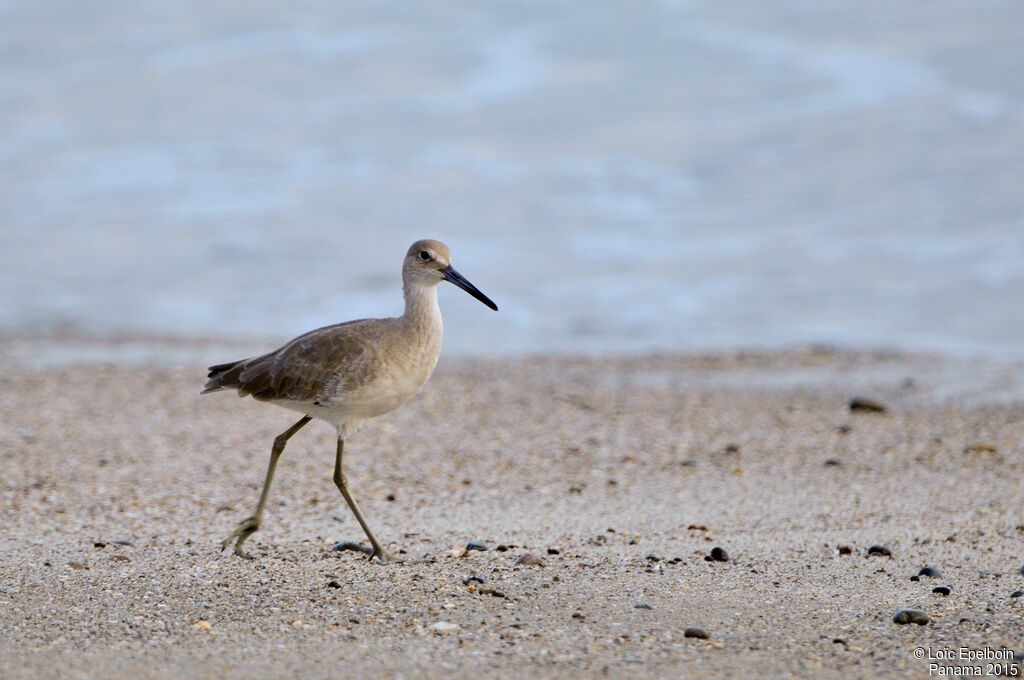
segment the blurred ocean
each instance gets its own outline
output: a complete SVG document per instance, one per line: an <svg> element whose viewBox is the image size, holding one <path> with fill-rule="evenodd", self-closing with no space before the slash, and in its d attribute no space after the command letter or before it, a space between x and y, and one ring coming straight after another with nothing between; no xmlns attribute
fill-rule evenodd
<svg viewBox="0 0 1024 680"><path fill-rule="evenodd" d="M713 2L175 3L0 0L0 335L154 335L281 339L334 321L401 313L399 262L412 239L432 236L450 243L457 268L501 306L497 315L452 286L442 288L447 353L592 353L775 347L806 343L935 350L991 356L1024 356L1024 3L1014 0L945 0Z"/></svg>

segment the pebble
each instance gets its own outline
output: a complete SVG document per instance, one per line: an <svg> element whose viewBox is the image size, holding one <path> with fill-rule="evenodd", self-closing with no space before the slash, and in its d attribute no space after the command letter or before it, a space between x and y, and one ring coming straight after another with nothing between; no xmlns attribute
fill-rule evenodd
<svg viewBox="0 0 1024 680"><path fill-rule="evenodd" d="M1024 575L1024 566L1021 566L1021 567L1018 571L1019 574Z"/></svg>
<svg viewBox="0 0 1024 680"><path fill-rule="evenodd" d="M494 588L487 587L479 589L479 593L482 595L490 595L494 597L501 598L505 598L506 596L504 593Z"/></svg>
<svg viewBox="0 0 1024 680"><path fill-rule="evenodd" d="M933 567L927 566L920 569L918 576L934 577L935 578L942 576L941 570Z"/></svg>
<svg viewBox="0 0 1024 680"><path fill-rule="evenodd" d="M848 555L852 554L852 548L847 545L841 545L843 546L838 546L837 550L839 555Z"/></svg>
<svg viewBox="0 0 1024 680"><path fill-rule="evenodd" d="M946 596L950 594L951 590L951 586L938 586L934 588L933 587L932 592Z"/></svg>
<svg viewBox="0 0 1024 680"><path fill-rule="evenodd" d="M874 545L869 547L867 555L871 556L878 555L891 557L892 554L890 550L884 546Z"/></svg>
<svg viewBox="0 0 1024 680"><path fill-rule="evenodd" d="M586 618L585 614L581 612L577 611L572 614L572 618L574 619L581 620Z"/></svg>
<svg viewBox="0 0 1024 680"><path fill-rule="evenodd" d="M634 609L640 609L653 610L653 607L649 605L644 603L642 603L634 605Z"/></svg>
<svg viewBox="0 0 1024 680"><path fill-rule="evenodd" d="M469 585L472 583L484 584L485 580L477 576L471 576L463 580L464 585Z"/></svg>
<svg viewBox="0 0 1024 680"><path fill-rule="evenodd" d="M869 413L883 413L888 409L879 402L863 397L853 397L849 403L849 409L854 412Z"/></svg>
<svg viewBox="0 0 1024 680"><path fill-rule="evenodd" d="M372 548L349 541L339 542L331 548L331 551L346 551L348 550L360 552L367 554L372 554Z"/></svg>
<svg viewBox="0 0 1024 680"><path fill-rule="evenodd" d="M533 553L527 552L516 560L515 565L532 566L537 566L544 567L545 565L544 561Z"/></svg>
<svg viewBox="0 0 1024 680"><path fill-rule="evenodd" d="M729 554L722 548L717 546L713 547L710 553L710 558L714 561L724 562L729 561Z"/></svg>
<svg viewBox="0 0 1024 680"><path fill-rule="evenodd" d="M481 541L472 541L466 545L465 549L467 552L476 551L489 551L489 546Z"/></svg>
<svg viewBox="0 0 1024 680"><path fill-rule="evenodd" d="M195 628L202 630L212 630L212 625L208 621L204 620L198 620L194 625Z"/></svg>
<svg viewBox="0 0 1024 680"><path fill-rule="evenodd" d="M920 625L926 625L930 620L929 616L924 611L913 609L900 609L895 612L893 618L893 622L901 625L913 623Z"/></svg>
<svg viewBox="0 0 1024 680"><path fill-rule="evenodd" d="M339 582L335 580L330 580L332 581L329 581L326 587L330 588L334 588L337 589L342 587L340 583Z"/></svg>
<svg viewBox="0 0 1024 680"><path fill-rule="evenodd" d="M709 635L706 631L700 628L693 627L689 627L684 630L683 636L686 638L708 639Z"/></svg>
<svg viewBox="0 0 1024 680"><path fill-rule="evenodd" d="M1018 590L1011 593L1010 597L1013 598L1018 598L1024 596L1024 590Z"/></svg>
<svg viewBox="0 0 1024 680"><path fill-rule="evenodd" d="M841 460L834 458L827 458L823 463L824 466L841 466Z"/></svg>
<svg viewBox="0 0 1024 680"><path fill-rule="evenodd" d="M458 624L444 621L439 621L430 626L431 630L441 633L448 633L457 631L459 628Z"/></svg>

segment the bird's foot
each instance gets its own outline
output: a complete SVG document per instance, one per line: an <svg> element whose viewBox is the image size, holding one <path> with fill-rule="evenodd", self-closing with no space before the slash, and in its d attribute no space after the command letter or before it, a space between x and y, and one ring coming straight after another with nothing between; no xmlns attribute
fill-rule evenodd
<svg viewBox="0 0 1024 680"><path fill-rule="evenodd" d="M260 523L260 518L256 516L251 516L241 521L228 538L221 542L221 548L222 551L234 542L234 553L238 556L247 559L253 559L251 555L243 551L242 546L249 536L259 529Z"/></svg>
<svg viewBox="0 0 1024 680"><path fill-rule="evenodd" d="M385 564L388 563L398 563L403 561L401 559L396 557L380 546L375 546L369 558L372 561L374 557L379 558L380 562Z"/></svg>

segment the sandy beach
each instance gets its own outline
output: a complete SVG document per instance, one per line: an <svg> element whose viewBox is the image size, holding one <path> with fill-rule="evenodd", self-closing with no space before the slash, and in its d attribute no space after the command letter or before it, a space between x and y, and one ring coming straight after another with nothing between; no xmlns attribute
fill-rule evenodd
<svg viewBox="0 0 1024 680"><path fill-rule="evenodd" d="M405 562L381 565L332 545L365 539L332 483L333 431L317 422L293 437L278 469L263 527L246 545L256 559L246 561L218 550L219 543L256 504L271 440L295 420L293 413L224 393L199 397L206 363L238 358L225 346L193 346L177 364L30 361L47 343L7 340L0 347L0 678L26 678L644 677L930 677L937 669L1006 661L927 660L948 650L1024 650L1021 625L1024 552L1024 367L931 356L817 349L725 355L483 360L444 358L423 393L403 408L368 424L347 443L347 470L352 489L377 534ZM892 616L901 607L927 612L927 625L896 625ZM870 398L886 410L850 409L854 397ZM112 357L139 347L99 344ZM538 556L545 566L515 564L526 552ZM685 637L687 628L702 628L708 638ZM927 566L937 575L910 580ZM472 541L488 549L465 551Z"/></svg>

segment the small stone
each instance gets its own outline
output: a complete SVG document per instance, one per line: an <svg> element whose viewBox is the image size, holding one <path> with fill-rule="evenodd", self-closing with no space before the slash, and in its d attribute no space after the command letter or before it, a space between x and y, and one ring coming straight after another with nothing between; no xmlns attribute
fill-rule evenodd
<svg viewBox="0 0 1024 680"><path fill-rule="evenodd" d="M347 541L338 543L331 548L331 551L354 551L361 552L365 554L372 554L373 550L369 546L364 546L354 542Z"/></svg>
<svg viewBox="0 0 1024 680"><path fill-rule="evenodd" d="M929 616L924 611L913 609L900 609L895 612L893 618L893 622L901 625L914 623L920 625L926 625L930 620Z"/></svg>
<svg viewBox="0 0 1024 680"><path fill-rule="evenodd" d="M463 580L464 585L469 585L473 583L482 584L486 581L478 576L471 576Z"/></svg>
<svg viewBox="0 0 1024 680"><path fill-rule="evenodd" d="M869 413L882 413L887 410L885 406L879 402L863 397L853 397L849 403L849 409L854 412Z"/></svg>
<svg viewBox="0 0 1024 680"><path fill-rule="evenodd" d="M1018 571L1019 574L1024 575L1024 566L1021 566L1021 567Z"/></svg>
<svg viewBox="0 0 1024 680"><path fill-rule="evenodd" d="M913 582L919 582L920 580L920 576L916 575L912 576L911 576L909 580Z"/></svg>
<svg viewBox="0 0 1024 680"><path fill-rule="evenodd" d="M505 598L506 596L503 592L499 591L494 588L486 587L488 588L482 588L479 590L480 594L485 595L489 595L500 598Z"/></svg>
<svg viewBox="0 0 1024 680"><path fill-rule="evenodd" d="M195 628L202 630L211 630L212 626L209 621L203 620L198 620L194 625Z"/></svg>
<svg viewBox="0 0 1024 680"><path fill-rule="evenodd" d="M731 444L726 445L724 451L728 454L735 454L740 452L741 448L739 444L733 443L729 443Z"/></svg>
<svg viewBox="0 0 1024 680"><path fill-rule="evenodd" d="M653 610L653 607L647 604L643 603L639 603L639 604L634 605L634 609L640 609Z"/></svg>
<svg viewBox="0 0 1024 680"><path fill-rule="evenodd" d="M94 548L101 549L106 547L107 543L101 541L97 541L93 543Z"/></svg>
<svg viewBox="0 0 1024 680"><path fill-rule="evenodd" d="M439 621L430 626L431 630L441 633L450 633L459 630L458 624L444 621Z"/></svg>
<svg viewBox="0 0 1024 680"><path fill-rule="evenodd" d="M696 531L704 531L704 532L708 531L707 526L699 524L691 524L687 526L687 530ZM1021 568L1024 569L1024 567Z"/></svg>
<svg viewBox="0 0 1024 680"><path fill-rule="evenodd" d="M1011 593L1010 597L1013 598L1018 598L1024 596L1024 590L1018 590Z"/></svg>
<svg viewBox="0 0 1024 680"><path fill-rule="evenodd" d="M884 556L891 557L892 554L890 550L884 546L874 545L869 548L867 554L870 556Z"/></svg>
<svg viewBox="0 0 1024 680"><path fill-rule="evenodd" d="M572 618L574 619L581 620L586 618L585 614L581 612L577 611L572 614Z"/></svg>
<svg viewBox="0 0 1024 680"><path fill-rule="evenodd" d="M558 555L560 554L560 550L555 548L548 548L547 551L546 551L548 555Z"/></svg>
<svg viewBox="0 0 1024 680"><path fill-rule="evenodd" d="M90 568L88 566L80 562L74 561L70 561L72 562L68 562L68 566L76 570L86 570Z"/></svg>
<svg viewBox="0 0 1024 680"><path fill-rule="evenodd" d="M685 638L708 639L709 635L706 631L700 628L693 627L689 627L685 629L683 634Z"/></svg>
<svg viewBox="0 0 1024 680"><path fill-rule="evenodd" d="M853 430L852 426L846 424L842 424L835 428L836 433L839 434L844 435L849 433Z"/></svg>
<svg viewBox="0 0 1024 680"><path fill-rule="evenodd" d="M496 552L505 552L509 550L511 548L508 546L503 544L499 544L495 549Z"/></svg>
<svg viewBox="0 0 1024 680"><path fill-rule="evenodd" d="M466 545L465 552L480 551L488 551L489 547L484 542L478 541L472 541Z"/></svg>
<svg viewBox="0 0 1024 680"><path fill-rule="evenodd" d="M390 502L394 502L396 500L396 496L394 493L390 493L386 495L386 500Z"/></svg>
<svg viewBox="0 0 1024 680"><path fill-rule="evenodd" d="M710 554L711 559L715 561L722 562L729 561L729 557L726 551L720 547L712 547Z"/></svg>
<svg viewBox="0 0 1024 680"><path fill-rule="evenodd" d="M951 590L951 586L937 586L932 589L932 593L940 594L946 596L950 594Z"/></svg>
<svg viewBox="0 0 1024 680"><path fill-rule="evenodd" d="M328 582L326 587L330 588L339 589L342 587L340 583L336 580L332 580Z"/></svg>
<svg viewBox="0 0 1024 680"><path fill-rule="evenodd" d="M921 576L937 578L942 576L941 571L933 567L927 566L920 569L917 576Z"/></svg>
<svg viewBox="0 0 1024 680"><path fill-rule="evenodd" d="M985 443L977 443L967 446L964 450L964 454L994 454L998 452L998 448L993 445Z"/></svg>
<svg viewBox="0 0 1024 680"><path fill-rule="evenodd" d="M537 566L544 567L545 565L544 561L539 557L528 551L516 560L515 565L530 566Z"/></svg>
<svg viewBox="0 0 1024 680"><path fill-rule="evenodd" d="M834 458L830 458L823 461L823 465L827 467L832 466L841 466L841 460Z"/></svg>
<svg viewBox="0 0 1024 680"><path fill-rule="evenodd" d="M838 546L837 550L839 555L848 555L852 554L852 548L847 545L841 545L843 546Z"/></svg>
<svg viewBox="0 0 1024 680"><path fill-rule="evenodd" d="M653 554L648 554L645 558L649 561L656 562L661 560L662 559L658 556Z"/></svg>

